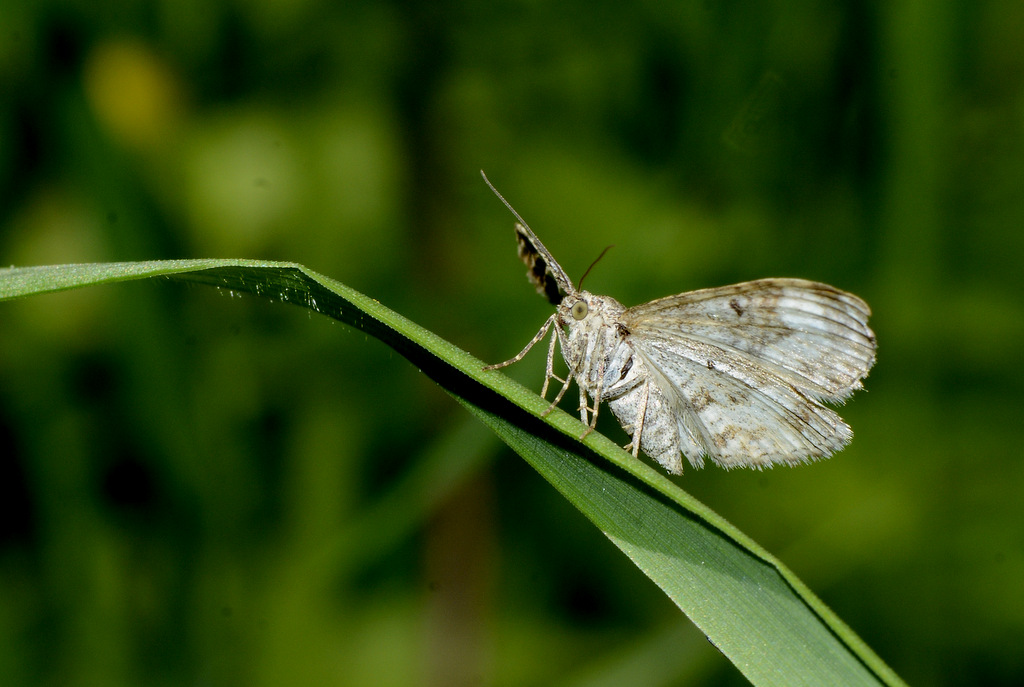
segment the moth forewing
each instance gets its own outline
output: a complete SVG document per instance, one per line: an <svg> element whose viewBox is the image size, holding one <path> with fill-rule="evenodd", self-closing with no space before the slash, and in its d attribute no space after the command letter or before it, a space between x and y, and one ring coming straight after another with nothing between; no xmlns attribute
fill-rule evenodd
<svg viewBox="0 0 1024 687"><path fill-rule="evenodd" d="M527 226L516 222L515 226L519 257L528 267L527 276L530 282L534 284L539 294L544 295L552 305L559 305L567 292L572 289L571 283L563 270Z"/></svg>
<svg viewBox="0 0 1024 687"><path fill-rule="evenodd" d="M860 380L868 373L875 360L875 336L866 323L871 311L863 300L825 284L795 279L766 279L724 287L679 294L628 309L623 317L624 325L642 338L703 342L720 348L724 356L740 355L757 362L771 372L816 398L832 400L844 399L861 386Z"/></svg>
<svg viewBox="0 0 1024 687"><path fill-rule="evenodd" d="M565 294L576 293L572 283L565 272L521 216L491 183L481 169L481 174L486 184L518 221L515 226L519 257L528 267L527 278L536 286L538 293L545 296L552 304L557 306Z"/></svg>

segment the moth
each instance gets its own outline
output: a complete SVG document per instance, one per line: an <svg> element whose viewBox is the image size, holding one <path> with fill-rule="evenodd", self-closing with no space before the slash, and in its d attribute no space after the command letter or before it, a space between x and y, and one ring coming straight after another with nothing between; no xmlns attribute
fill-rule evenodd
<svg viewBox="0 0 1024 687"><path fill-rule="evenodd" d="M793 465L827 457L848 445L853 430L825 402L840 404L859 388L875 361L877 339L867 323L871 310L862 299L826 284L799 279L771 278L677 294L628 308L612 297L597 295L577 287L532 230L484 175L484 181L519 221L514 225L520 257L527 265L529 279L556 308L532 340L512 359L484 368L492 371L518 362L552 330L542 394L545 399L552 379L563 385L545 413L555 409L574 379L579 389L581 421L587 426L582 438L595 428L600 406L605 402L631 439L625 448L637 456L640 449L672 474L683 474L683 456L697 469L704 465L705 457L723 468L748 467L761 469L779 464ZM563 379L554 373L556 345L570 371Z"/></svg>

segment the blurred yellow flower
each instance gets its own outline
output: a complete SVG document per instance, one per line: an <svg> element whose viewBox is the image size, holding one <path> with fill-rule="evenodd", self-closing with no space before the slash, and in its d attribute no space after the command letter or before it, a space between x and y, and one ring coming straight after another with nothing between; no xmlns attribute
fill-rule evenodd
<svg viewBox="0 0 1024 687"><path fill-rule="evenodd" d="M166 140L174 130L183 108L183 93L176 77L166 63L146 45L134 39L114 39L98 45L87 58L84 75L87 97L97 118L117 140L128 147L145 150L155 147Z"/></svg>

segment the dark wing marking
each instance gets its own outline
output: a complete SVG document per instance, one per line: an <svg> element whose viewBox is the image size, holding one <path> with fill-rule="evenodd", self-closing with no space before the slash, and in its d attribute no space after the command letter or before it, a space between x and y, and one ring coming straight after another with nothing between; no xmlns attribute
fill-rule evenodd
<svg viewBox="0 0 1024 687"><path fill-rule="evenodd" d="M516 223L515 228L519 257L527 266L527 276L529 280L536 288L538 293L545 296L550 303L556 306L560 304L565 294L549 261L534 243L536 237L521 224ZM554 262L555 268L561 271L560 267Z"/></svg>

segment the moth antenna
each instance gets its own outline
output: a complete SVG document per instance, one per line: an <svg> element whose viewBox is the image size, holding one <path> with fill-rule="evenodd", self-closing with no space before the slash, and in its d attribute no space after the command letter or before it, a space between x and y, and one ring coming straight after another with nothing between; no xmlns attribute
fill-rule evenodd
<svg viewBox="0 0 1024 687"><path fill-rule="evenodd" d="M482 169L480 172L483 179L489 188L510 211L521 224L528 230L531 235L535 236L527 223L495 187L489 180Z"/></svg>
<svg viewBox="0 0 1024 687"><path fill-rule="evenodd" d="M549 270L564 293L576 293L572 283L564 271L525 221L489 180L483 170L480 170L481 176L489 188L510 211L522 226L535 248L543 257Z"/></svg>
<svg viewBox="0 0 1024 687"><path fill-rule="evenodd" d="M582 286L584 279L588 276L590 272L609 250L614 247L614 243L604 248L597 258L592 262L578 282L577 289L582 291Z"/></svg>

